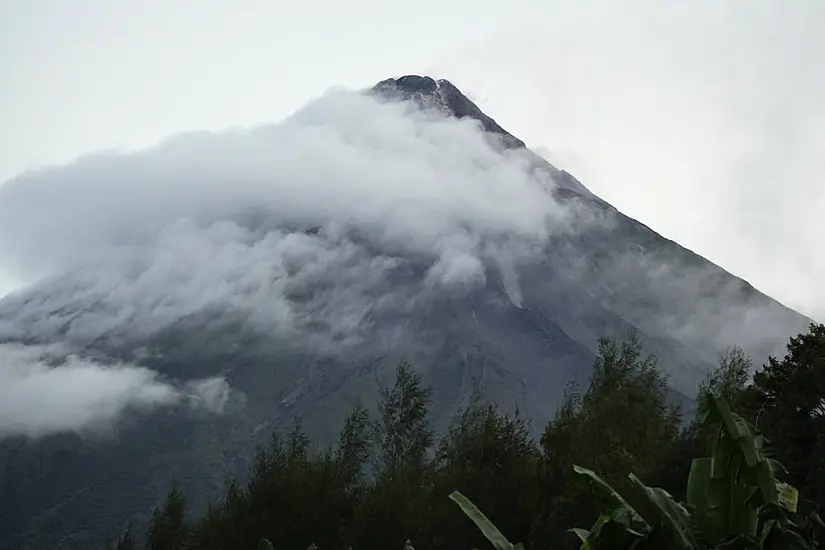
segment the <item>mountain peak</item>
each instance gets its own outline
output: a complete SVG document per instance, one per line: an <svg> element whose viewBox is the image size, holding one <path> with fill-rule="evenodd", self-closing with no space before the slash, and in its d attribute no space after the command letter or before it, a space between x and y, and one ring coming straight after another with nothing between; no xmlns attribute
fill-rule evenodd
<svg viewBox="0 0 825 550"><path fill-rule="evenodd" d="M376 84L369 92L385 99L414 101L424 108L433 108L459 119L468 118L478 121L487 132L499 136L505 148L524 148L525 144L500 126L496 121L482 112L480 108L465 95L453 84L445 79L434 79L428 76L412 75L407 75L397 78L390 78Z"/></svg>
<svg viewBox="0 0 825 550"><path fill-rule="evenodd" d="M435 109L449 116L459 119L469 118L479 122L484 130L491 135L498 137L501 144L505 149L519 149L539 167L549 173L554 179L560 190L572 191L578 196L603 204L605 203L566 171L557 169L545 159L528 149L525 143L503 128L492 118L487 115L452 83L445 79L435 79L429 76L413 75L407 75L397 78L390 78L377 83L368 92L380 98L395 101L411 101L423 109Z"/></svg>

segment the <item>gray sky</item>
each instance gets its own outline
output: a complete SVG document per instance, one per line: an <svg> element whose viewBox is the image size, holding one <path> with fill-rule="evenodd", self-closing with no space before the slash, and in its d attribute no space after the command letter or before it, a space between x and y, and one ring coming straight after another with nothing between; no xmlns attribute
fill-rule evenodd
<svg viewBox="0 0 825 550"><path fill-rule="evenodd" d="M510 2L424 1L403 4L366 0L283 3L247 0L215 1L0 0L0 182L42 164L69 162L78 155L103 148L140 148L179 131L249 125L279 120L331 86L359 87L390 76L423 71L452 80L499 122L626 213L737 274L787 304L820 319L825 318L825 254L821 253L819 218L825 211L825 109L820 98L825 97L825 4L819 0L774 1L586 1L514 0ZM21 282L5 280L0 264L0 294Z"/></svg>

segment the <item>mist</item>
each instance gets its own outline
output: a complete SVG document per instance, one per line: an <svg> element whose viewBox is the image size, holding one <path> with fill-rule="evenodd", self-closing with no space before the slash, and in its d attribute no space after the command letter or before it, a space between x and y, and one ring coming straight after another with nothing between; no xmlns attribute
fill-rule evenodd
<svg viewBox="0 0 825 550"><path fill-rule="evenodd" d="M430 253L440 247L473 246L474 240L489 233L539 237L547 233L547 220L562 213L535 182L528 161L516 154L504 155L494 149L472 123L412 111L403 104L382 105L367 96L348 92L332 92L280 124L231 133L183 135L135 155L99 154L86 157L69 166L27 174L5 185L0 193L0 239L3 267L14 277L30 282L96 258L101 251L132 245L144 247L163 238L175 240L171 228L181 220L192 220L220 233L217 223L256 210L265 211L282 224L307 224L356 221L361 226L380 230L383 241ZM239 237L225 231L206 240L239 242ZM454 235L467 237L459 245Z"/></svg>
<svg viewBox="0 0 825 550"><path fill-rule="evenodd" d="M229 398L229 388L225 380L218 378L198 380L176 385L162 379L157 372L145 368L129 365L104 365L74 356L63 357L64 353L53 347L1 344L0 349L0 439L13 436L40 437L62 432L96 435L114 430L123 414L132 411L144 411L181 404L193 408L215 413L221 413Z"/></svg>
<svg viewBox="0 0 825 550"><path fill-rule="evenodd" d="M405 103L383 102L359 92L332 90L282 122L220 134L196 133L178 136L137 153L104 152L86 156L69 165L27 173L0 188L0 269L28 285L0 301L0 341L47 343L82 355L104 338L121 337L139 342L191 315L211 309L240 315L263 331L299 338L318 332L319 321L327 328L313 346L348 344L370 334L369 318L414 307L417 301L436 291L465 292L485 283L484 265L492 260L505 267L568 226L571 212L551 199L552 179L523 151L504 152L475 122L451 119L438 112L422 112ZM107 368L75 357L56 369L26 358L22 350L3 347L4 390L26 398L6 401L0 432L36 435L59 429L76 429L111 420L130 408L164 406L182 399L186 392L162 381L156 372L136 367ZM424 269L424 276L406 285L404 273ZM517 282L510 278L513 297L518 295Z"/></svg>
<svg viewBox="0 0 825 550"><path fill-rule="evenodd" d="M421 112L404 103L383 102L357 92L332 91L283 122L232 133L183 135L136 154L95 154L67 166L24 175L0 189L0 262L15 278L37 282L33 288L0 302L0 338L92 340L114 329L140 334L156 331L185 316L214 305L253 309L268 327L293 329L301 316L286 296L322 279L337 289L313 301L311 315L323 314L335 333L355 329L366 313L383 305L368 299L386 275L412 255L429 266L424 290L438 286L469 286L484 284L483 257L498 254L515 254L569 226L570 212L556 203L548 192L554 182L537 171L523 151L503 152L472 121L449 119L437 112ZM351 234L356 230L381 251L377 256ZM90 303L98 304L92 311L82 311Z"/></svg>

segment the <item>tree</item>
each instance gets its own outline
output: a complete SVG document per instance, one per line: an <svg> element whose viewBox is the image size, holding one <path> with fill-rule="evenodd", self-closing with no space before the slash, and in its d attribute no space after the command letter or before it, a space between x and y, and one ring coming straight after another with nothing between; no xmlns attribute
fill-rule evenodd
<svg viewBox="0 0 825 550"><path fill-rule="evenodd" d="M414 371L409 363L401 361L396 370L396 379L392 388L383 391L378 406L379 418L376 424L376 433L378 445L379 468L383 475L393 476L406 469L419 470L424 464L427 451L433 443L433 434L428 425L428 418L432 389L423 385L420 375Z"/></svg>
<svg viewBox="0 0 825 550"><path fill-rule="evenodd" d="M742 400L750 375L752 364L751 359L745 355L744 351L741 347L735 346L730 348L719 359L719 364L714 370L707 374L706 378L700 385L697 396L700 409L705 405L707 400L712 396L721 398L736 408Z"/></svg>
<svg viewBox="0 0 825 550"><path fill-rule="evenodd" d="M164 504L153 511L148 531L146 545L148 550L180 550L186 548L189 540L190 532L190 527L185 517L186 511L186 497L175 481L167 494Z"/></svg>
<svg viewBox="0 0 825 550"><path fill-rule="evenodd" d="M335 461L348 491L355 491L360 485L364 471L364 467L370 458L372 441L371 434L371 423L368 411L359 403L346 417L335 451Z"/></svg>
<svg viewBox="0 0 825 550"><path fill-rule="evenodd" d="M346 418L336 444L318 453L310 448L310 441L299 423L288 433L274 432L268 444L257 449L247 483L230 482L223 498L211 506L193 529L193 546L203 550L217 550L227 548L255 548L265 539L275 548L305 548L315 545L319 548L333 550L351 547L375 547L369 541L399 540L399 548L418 523L416 514L423 513L427 492L420 490L429 473L427 454L433 438L427 423L429 391L407 363L399 365L395 384L381 395L378 421L373 421L365 408L358 404ZM365 475L365 469L375 449L378 458L372 479ZM159 519L155 522L160 528L165 524Z"/></svg>
<svg viewBox="0 0 825 550"><path fill-rule="evenodd" d="M745 419L732 411L723 398L709 394L702 407L703 422L720 428L709 456L695 458L687 483L686 506L660 488L647 485L631 472L628 477L636 490L634 495L620 493L591 469L574 466L575 473L588 481L607 498L610 506L600 514L590 529L574 528L569 530L581 540L581 549L602 550L634 550L668 548L686 550L812 550L819 547L818 534L825 525L816 514L801 518L796 512L795 500L782 498L785 489L775 476L771 460L764 455L763 438L753 432ZM512 544L491 520L459 491L449 496L497 550L524 549L524 544Z"/></svg>
<svg viewBox="0 0 825 550"><path fill-rule="evenodd" d="M726 479L706 483L708 501L719 501L726 487L733 491L722 500L743 497L746 505L712 507L732 515L713 519L696 508L710 544L753 535L754 510L761 506L751 497L755 472L729 462L731 446L744 437L753 448L742 455L757 453L769 460L769 448L761 434L731 436L735 428L725 427L720 402L731 403L766 434L793 476L787 480L802 490L802 496L821 504L825 490L825 465L819 464L825 430L824 327L812 325L810 332L791 339L784 360L771 359L747 387L750 362L740 348L730 348L701 385L697 398L701 411L718 411L682 430L679 408L672 406L665 376L659 371L655 357L643 353L641 341L633 334L621 344L604 338L586 392L571 386L554 418L544 430L539 446L530 438L521 413L506 414L476 393L467 407L456 414L435 447L428 420L431 391L408 362L399 363L393 385L382 392L374 418L358 403L346 418L336 443L322 451L315 451L299 423L288 433L275 432L267 446L258 449L247 482L230 481L224 495L193 524L186 520L186 501L176 484L154 512L148 535L148 549L198 548L202 550L256 547L265 539L275 548L305 548L315 545L324 550L389 547L450 548L482 547L483 541L445 497L457 490L469 496L506 532L536 548L573 548L576 541L567 533L570 526L591 524L612 497L570 475L576 463L599 475L629 499L650 487L660 502L689 502L694 508L704 502L683 481L708 474L707 464ZM636 507L644 517L656 518L655 502L643 499ZM128 534L110 548L129 550L132 538ZM651 544L656 540L644 529L637 531ZM693 460L714 448L713 459ZM806 533L816 522L798 525ZM610 520L625 521L626 512ZM734 520L742 526L730 531Z"/></svg>
<svg viewBox="0 0 825 550"><path fill-rule="evenodd" d="M441 548L468 548L481 547L483 540L476 530L461 520L459 512L446 498L452 491L459 490L485 509L500 527L524 539L529 533L538 498L537 478L539 455L538 448L529 434L524 418L517 409L513 414L504 414L492 403L483 401L480 394L476 393L467 407L454 417L446 433L438 445L434 467L435 480L432 497L433 512L429 527L433 534L428 541L428 547Z"/></svg>
<svg viewBox="0 0 825 550"><path fill-rule="evenodd" d="M789 482L802 488L803 496L814 503L822 513L825 508L825 416L825 324L810 324L808 332L789 339L786 354L782 360L772 357L754 376L753 384L746 391L744 399L752 417L761 431L767 433L780 462L791 472Z"/></svg>
<svg viewBox="0 0 825 550"><path fill-rule="evenodd" d="M365 493L358 511L356 521L348 537L354 547L373 548L402 548L408 538L415 543L421 529L421 518L425 512L425 504L430 480L427 454L433 443L433 434L428 425L429 406L431 401L431 388L424 386L419 374L415 372L409 363L403 361L397 366L395 382L392 387L383 391L378 404L378 417L374 426L375 441L377 446L377 464L373 483Z"/></svg>
<svg viewBox="0 0 825 550"><path fill-rule="evenodd" d="M364 495L364 470L371 456L372 434L369 412L359 404L347 415L333 455L336 477L335 492L328 495L327 501L337 517L337 536L341 544L345 543L356 519L359 504Z"/></svg>
<svg viewBox="0 0 825 550"><path fill-rule="evenodd" d="M686 478L690 471L693 458L711 448L714 439L718 434L720 426L716 424L703 423L701 413L678 435L666 454L660 460L660 465L656 474L649 478L652 482L666 490L678 499L684 500L686 487L682 480ZM752 363L741 348L736 346L728 349L719 359L717 367L708 373L698 389L696 399L699 411L706 409L716 397L723 399L735 408L739 408L743 400L750 374Z"/></svg>
<svg viewBox="0 0 825 550"><path fill-rule="evenodd" d="M589 487L576 482L569 476L574 464L582 464L603 474L608 481L623 490L629 488L628 475L632 470L645 477L653 477L660 467L660 463L675 443L680 433L680 412L668 402L666 377L659 371L655 356L642 354L642 342L632 331L629 338L620 345L609 339L600 340L600 357L593 368L588 389L582 394L572 387L554 419L546 428L541 439L543 455L542 494L547 495L534 527L533 542L539 546L551 546L565 539L566 530L582 518L595 516L604 504L603 496Z"/></svg>

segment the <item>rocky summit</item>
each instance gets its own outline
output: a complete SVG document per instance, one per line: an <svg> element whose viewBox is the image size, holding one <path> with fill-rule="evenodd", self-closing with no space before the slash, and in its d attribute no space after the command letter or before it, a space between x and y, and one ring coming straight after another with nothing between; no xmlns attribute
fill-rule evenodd
<svg viewBox="0 0 825 550"><path fill-rule="evenodd" d="M375 95L392 100L401 100L414 101L422 108L435 108L456 118L470 118L481 123L484 130L490 133L501 137L504 145L510 148L523 148L526 144L505 130L491 118L485 114L450 82L444 79L435 80L427 76L408 75L395 79L387 79L375 85L370 91Z"/></svg>

